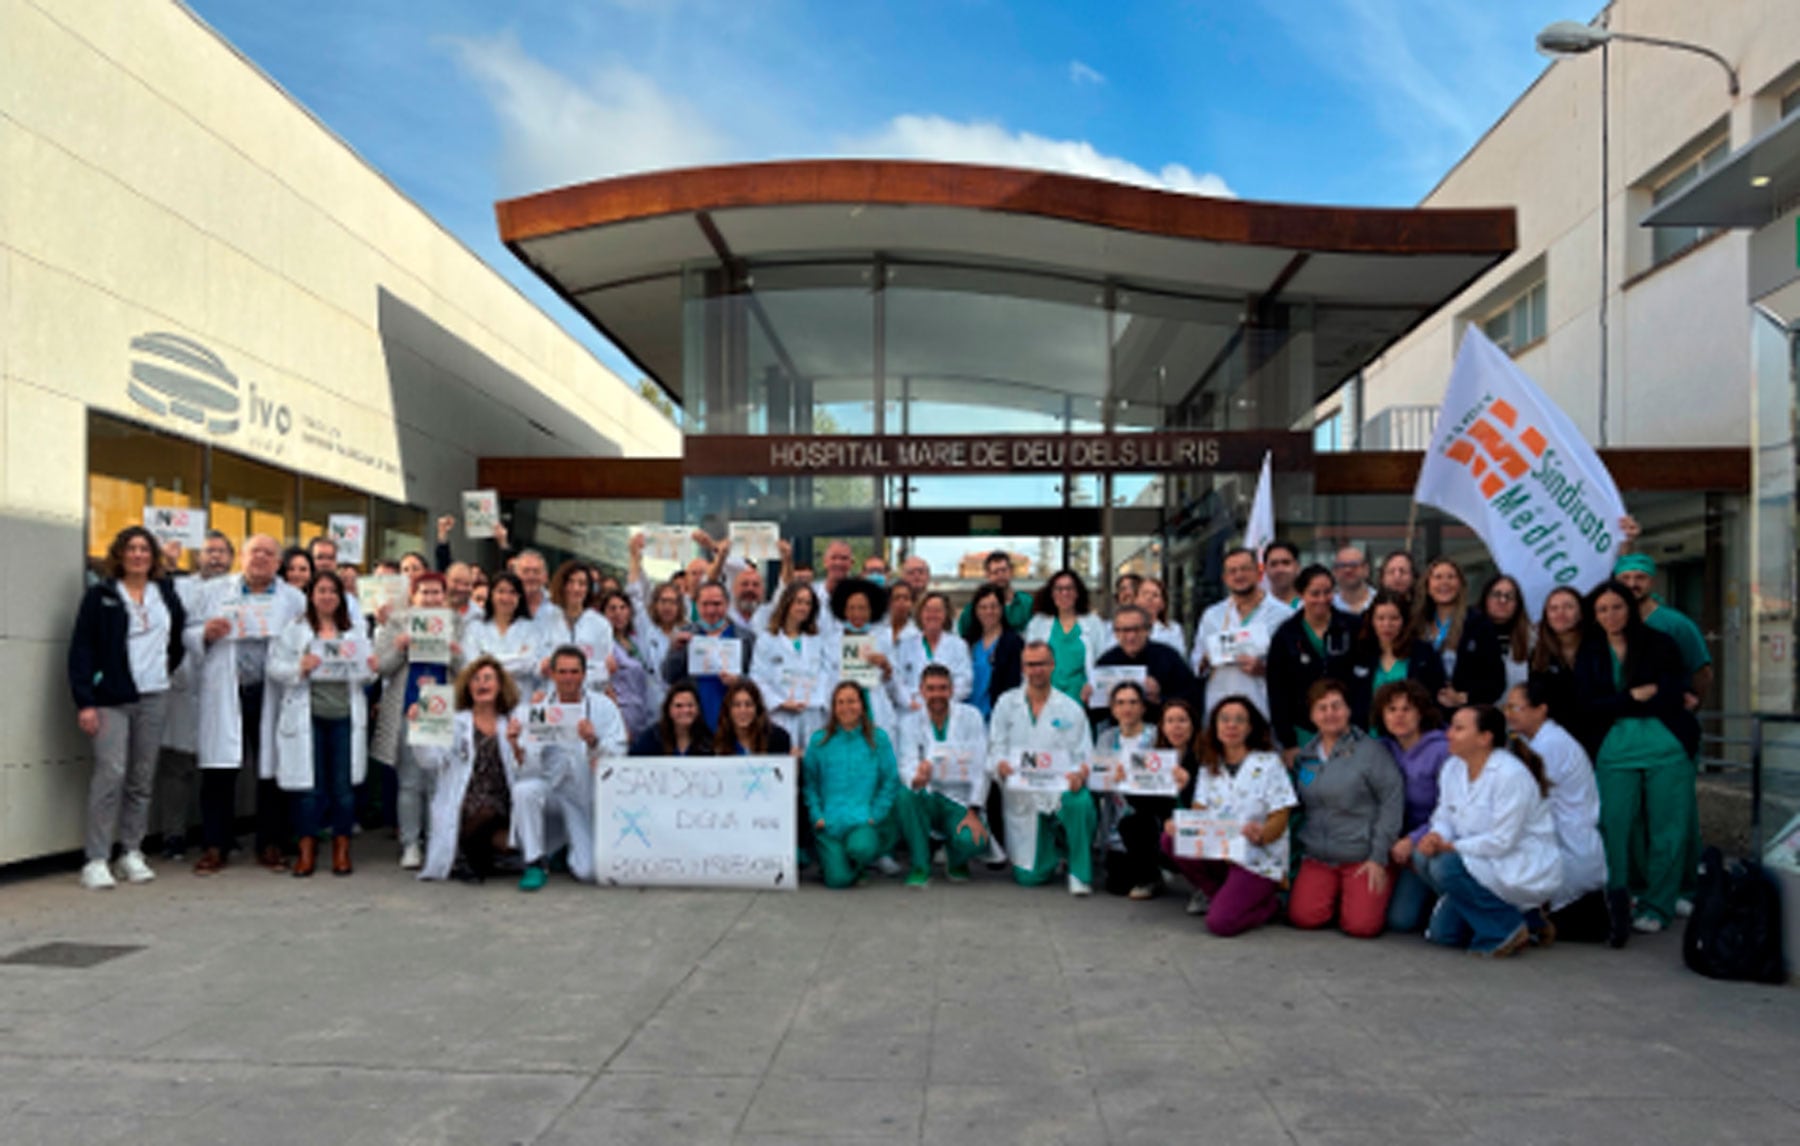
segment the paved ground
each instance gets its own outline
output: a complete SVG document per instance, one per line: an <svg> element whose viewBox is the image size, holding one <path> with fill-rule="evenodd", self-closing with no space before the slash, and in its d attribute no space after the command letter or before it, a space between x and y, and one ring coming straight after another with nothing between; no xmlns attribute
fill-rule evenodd
<svg viewBox="0 0 1800 1146"><path fill-rule="evenodd" d="M995 879L910 893L890 880L845 893L600 892L559 880L533 898L508 886L422 886L372 864L350 880L278 878L240 867L211 882L173 873L147 887L84 894L70 872L0 883L0 958L46 941L142 945L143 949L86 970L0 964L0 1139L7 1143L635 1143L1431 1142L1780 1143L1800 1131L1800 989L1713 984L1683 971L1674 935L1615 952L1566 946L1488 965L1402 937L1367 943L1276 927L1233 941L1207 937L1172 896L1146 904L1016 888Z"/></svg>

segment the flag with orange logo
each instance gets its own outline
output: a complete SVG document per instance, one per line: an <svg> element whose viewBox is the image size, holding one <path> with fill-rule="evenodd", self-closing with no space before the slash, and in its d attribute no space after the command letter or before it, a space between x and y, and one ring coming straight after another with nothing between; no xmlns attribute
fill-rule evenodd
<svg viewBox="0 0 1800 1146"><path fill-rule="evenodd" d="M1624 503L1608 471L1572 421L1480 330L1472 325L1464 336L1414 495L1416 502L1437 507L1467 523L1485 543L1500 570L1519 580L1530 616L1536 618L1549 591L1564 584L1583 593L1610 575L1621 539L1617 526L1625 514Z"/></svg>

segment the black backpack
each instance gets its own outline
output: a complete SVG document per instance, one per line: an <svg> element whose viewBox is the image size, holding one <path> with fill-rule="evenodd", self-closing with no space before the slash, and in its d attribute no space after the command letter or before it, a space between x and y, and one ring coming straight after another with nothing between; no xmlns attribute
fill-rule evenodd
<svg viewBox="0 0 1800 1146"><path fill-rule="evenodd" d="M1707 847L1703 853L1693 911L1684 932L1683 957L1688 968L1710 978L1776 984L1785 982L1779 892L1768 872L1756 861L1726 861L1717 847Z"/></svg>

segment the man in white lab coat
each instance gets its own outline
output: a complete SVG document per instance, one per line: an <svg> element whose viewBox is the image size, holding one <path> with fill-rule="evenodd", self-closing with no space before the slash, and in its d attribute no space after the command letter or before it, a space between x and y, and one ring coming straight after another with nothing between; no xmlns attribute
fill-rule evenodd
<svg viewBox="0 0 1800 1146"><path fill-rule="evenodd" d="M1067 753L1070 766L1063 791L1032 790L1007 784L1003 792L1006 822L1006 839L1016 881L1027 886L1047 882L1066 858L1070 894L1082 897L1091 894L1093 849L1098 814L1086 789L1087 758L1092 746L1088 717L1078 702L1051 687L1055 663L1053 651L1044 640L1028 641L1021 656L1025 684L1002 695L995 703L990 727L989 754L1004 785L1017 769L1018 756L1025 751L1055 751Z"/></svg>
<svg viewBox="0 0 1800 1146"><path fill-rule="evenodd" d="M602 758L625 756L628 741L624 722L614 702L603 693L587 688L587 662L581 648L564 644L550 655L553 692L542 701L583 708L574 739L541 742L527 739L521 776L513 784L511 825L514 843L527 862L519 887L526 892L540 890L547 880L550 843L546 830L547 812L554 807L568 840L568 865L571 876L586 883L594 880L594 770Z"/></svg>

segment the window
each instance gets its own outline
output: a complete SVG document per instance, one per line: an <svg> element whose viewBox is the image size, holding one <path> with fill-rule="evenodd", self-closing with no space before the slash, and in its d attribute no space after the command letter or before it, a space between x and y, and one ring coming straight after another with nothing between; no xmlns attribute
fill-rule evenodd
<svg viewBox="0 0 1800 1146"><path fill-rule="evenodd" d="M1480 323L1483 331L1491 341L1509 353L1516 353L1545 337L1547 333L1547 282L1540 280L1533 285L1501 305Z"/></svg>
<svg viewBox="0 0 1800 1146"><path fill-rule="evenodd" d="M1800 108L1800 85L1797 85L1781 97L1779 104L1780 117L1784 119Z"/></svg>
<svg viewBox="0 0 1800 1146"><path fill-rule="evenodd" d="M303 476L301 480L301 507L298 543L303 544L326 533L329 517L334 514L360 516L368 519L370 498L365 494L315 477Z"/></svg>
<svg viewBox="0 0 1800 1146"><path fill-rule="evenodd" d="M92 413L88 429L88 528L87 551L90 558L103 557L117 533L128 526L142 523L146 507L195 507L202 503L203 450L197 443Z"/></svg>
<svg viewBox="0 0 1800 1146"><path fill-rule="evenodd" d="M1728 140L1722 138L1704 150L1698 158L1678 169L1652 190L1652 207L1659 206L1679 194L1725 161L1729 151ZM1653 265L1660 265L1715 233L1719 229L1704 227L1653 227Z"/></svg>
<svg viewBox="0 0 1800 1146"><path fill-rule="evenodd" d="M1322 453L1337 452L1344 448L1340 436L1343 426L1343 412L1340 408L1318 422L1313 429L1314 451Z"/></svg>
<svg viewBox="0 0 1800 1146"><path fill-rule="evenodd" d="M241 552L245 538L257 534L268 534L284 545L289 544L294 533L296 492L294 475L225 451L214 449L210 491L209 525L229 537L237 550Z"/></svg>

